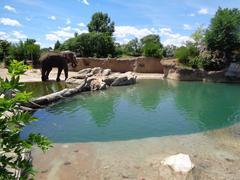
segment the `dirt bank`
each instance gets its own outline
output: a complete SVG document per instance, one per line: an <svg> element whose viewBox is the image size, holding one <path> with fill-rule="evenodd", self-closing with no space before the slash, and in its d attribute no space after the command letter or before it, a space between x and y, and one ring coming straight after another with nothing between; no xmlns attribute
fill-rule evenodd
<svg viewBox="0 0 240 180"><path fill-rule="evenodd" d="M240 175L240 135L239 130L240 124L229 128L209 132L189 135L161 137L127 141L106 142L65 144L55 144L51 150L45 154L36 149L32 152L34 166L39 169L36 179L47 179L52 180L63 179L104 180L112 179L116 180L125 179L138 180L181 179L220 179L237 180ZM194 170L189 175L177 174L173 173L173 171L167 167L163 167L160 162L166 157L178 153L184 153L189 154L195 166Z"/></svg>

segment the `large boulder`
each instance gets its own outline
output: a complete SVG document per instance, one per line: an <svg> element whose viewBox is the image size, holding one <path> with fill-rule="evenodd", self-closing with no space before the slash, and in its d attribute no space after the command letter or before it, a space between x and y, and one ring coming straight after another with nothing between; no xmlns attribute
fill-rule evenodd
<svg viewBox="0 0 240 180"><path fill-rule="evenodd" d="M109 76L111 73L112 72L111 69L104 69L102 72L102 76Z"/></svg>
<svg viewBox="0 0 240 180"><path fill-rule="evenodd" d="M100 75L102 73L103 69L104 68L98 67L96 67L92 69L91 72L93 75Z"/></svg>
<svg viewBox="0 0 240 180"><path fill-rule="evenodd" d="M180 154L170 156L164 159L161 163L162 164L165 166L168 166L172 168L175 172L186 173L190 172L194 167L194 165L191 161L189 155L180 153Z"/></svg>
<svg viewBox="0 0 240 180"><path fill-rule="evenodd" d="M91 90L89 91L103 90L107 89L107 85L104 81L103 82L101 78L91 77L92 78L88 78L86 82L84 90L85 89L86 91Z"/></svg>
<svg viewBox="0 0 240 180"><path fill-rule="evenodd" d="M122 74L117 77L112 83L111 86L118 86L131 85L136 83L136 78L137 78L135 74L130 72L129 72Z"/></svg>

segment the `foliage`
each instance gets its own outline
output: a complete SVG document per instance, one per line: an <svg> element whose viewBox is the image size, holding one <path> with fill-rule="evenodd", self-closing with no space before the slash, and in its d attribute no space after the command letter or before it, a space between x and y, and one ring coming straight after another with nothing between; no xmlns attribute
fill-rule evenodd
<svg viewBox="0 0 240 180"><path fill-rule="evenodd" d="M163 56L167 58L174 57L175 52L177 48L176 46L172 45L168 45L164 47L163 50Z"/></svg>
<svg viewBox="0 0 240 180"><path fill-rule="evenodd" d="M163 48L162 44L161 44L159 35L152 34L148 35L144 37L140 40L143 47L145 44L149 44L150 43L159 45L160 48Z"/></svg>
<svg viewBox="0 0 240 180"><path fill-rule="evenodd" d="M111 20L109 16L108 15L108 14L100 12L96 12L98 13L93 14L92 18L89 24L88 23L88 28L89 32L93 32L106 33L111 36L112 36L112 35L114 31L114 22L111 22Z"/></svg>
<svg viewBox="0 0 240 180"><path fill-rule="evenodd" d="M175 53L175 57L178 58L179 62L186 65L190 65L190 59L194 58L198 56L198 51L196 47L195 48L194 44L190 43L188 43L186 47L183 46L177 49L176 49Z"/></svg>
<svg viewBox="0 0 240 180"><path fill-rule="evenodd" d="M79 54L80 56L85 57L104 57L113 56L114 54L114 42L112 37L105 33L99 33L94 32L90 33L84 33L73 38L68 39L68 40L63 43L60 49L63 50L70 50L75 52Z"/></svg>
<svg viewBox="0 0 240 180"><path fill-rule="evenodd" d="M144 56L149 57L156 57L161 58L163 53L162 47L163 48L162 44L161 44L159 35L151 34L149 35L148 35L144 37L139 41L141 41L142 51Z"/></svg>
<svg viewBox="0 0 240 180"><path fill-rule="evenodd" d="M60 50L61 44L59 41L60 40L57 40L54 46L54 49L55 51Z"/></svg>
<svg viewBox="0 0 240 180"><path fill-rule="evenodd" d="M115 50L114 57L120 57L124 55L124 46L120 45L122 44L116 43L113 45L115 46Z"/></svg>
<svg viewBox="0 0 240 180"><path fill-rule="evenodd" d="M6 63L9 49L11 45L8 41L4 40L0 40L0 61L2 61L4 62L5 65Z"/></svg>
<svg viewBox="0 0 240 180"><path fill-rule="evenodd" d="M124 54L128 55L129 56L141 56L142 53L141 44L137 38L136 38L132 40L128 42L128 43L124 45L123 50L124 48Z"/></svg>
<svg viewBox="0 0 240 180"><path fill-rule="evenodd" d="M163 54L163 52L159 45L159 44L151 42L147 42L143 47L143 55L147 57L151 57L162 58Z"/></svg>
<svg viewBox="0 0 240 180"><path fill-rule="evenodd" d="M234 9L230 9L226 8L225 9L219 8L216 13L214 17L212 18L211 23L206 33L206 40L208 48L212 51L214 51L218 50L224 52L228 59L230 58L233 50L238 49L240 48L240 30L239 32L240 26L240 10L235 8Z"/></svg>
<svg viewBox="0 0 240 180"><path fill-rule="evenodd" d="M9 50L9 55L8 53L9 59L11 59L24 60L24 61L31 60L34 65L37 64L41 53L40 48L40 47L37 43L36 45L36 40L32 39L28 39L25 41L23 41L18 42L20 43L12 44Z"/></svg>
<svg viewBox="0 0 240 180"><path fill-rule="evenodd" d="M203 26L199 26L197 29L191 36L193 39L195 43L196 48L197 47L204 46L205 44L205 36L206 30Z"/></svg>
<svg viewBox="0 0 240 180"><path fill-rule="evenodd" d="M32 166L30 159L24 157L31 149L34 144L38 146L44 151L50 147L50 143L47 138L44 137L39 134L31 134L25 139L20 138L20 134L24 126L25 126L36 120L30 113L20 110L20 105L27 102L31 96L31 93L23 92L22 91L23 84L19 82L19 76L25 72L29 67L25 65L21 62L14 60L10 65L8 69L11 78L9 81L8 79L4 80L0 77L0 96L1 94L0 103L0 165L1 163L0 172L0 179L16 179L20 174L20 179L28 179L35 172ZM17 170L21 173L17 175L17 171L11 171L13 170Z"/></svg>

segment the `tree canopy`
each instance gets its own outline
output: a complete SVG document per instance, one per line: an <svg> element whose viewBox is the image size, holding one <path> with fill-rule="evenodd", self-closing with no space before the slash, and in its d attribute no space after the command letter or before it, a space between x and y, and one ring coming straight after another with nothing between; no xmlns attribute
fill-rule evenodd
<svg viewBox="0 0 240 180"><path fill-rule="evenodd" d="M211 23L206 33L206 39L207 45L210 50L214 51L218 50L223 52L229 57L234 49L236 49L240 48L240 10L236 8L232 9L224 8L226 9L219 8L216 13L214 17L211 19Z"/></svg>
<svg viewBox="0 0 240 180"><path fill-rule="evenodd" d="M113 23L107 13L98 12L94 14L93 14L92 18L88 25L87 24L89 32L95 32L104 33L108 33L111 37L114 31L114 25L115 27L114 21Z"/></svg>

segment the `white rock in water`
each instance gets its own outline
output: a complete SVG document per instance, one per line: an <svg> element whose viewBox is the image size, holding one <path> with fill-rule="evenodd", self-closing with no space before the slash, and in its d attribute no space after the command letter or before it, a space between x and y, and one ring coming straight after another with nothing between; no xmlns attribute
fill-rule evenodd
<svg viewBox="0 0 240 180"><path fill-rule="evenodd" d="M181 154L181 153L176 155L170 156L166 158L162 161L161 162L162 164L166 166L166 165L171 167L175 172L187 173L193 169L194 168L194 164L191 161L189 155L185 154Z"/></svg>

